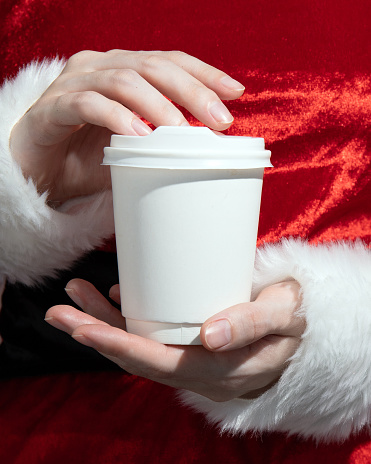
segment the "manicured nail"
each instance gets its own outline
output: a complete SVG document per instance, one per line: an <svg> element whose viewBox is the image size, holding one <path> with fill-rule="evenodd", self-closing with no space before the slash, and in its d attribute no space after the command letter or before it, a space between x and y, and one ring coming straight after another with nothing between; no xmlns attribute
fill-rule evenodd
<svg viewBox="0 0 371 464"><path fill-rule="evenodd" d="M216 321L209 324L206 330L205 336L207 345L212 349L220 348L226 345L231 342L232 337L231 328L229 321L225 319L221 319Z"/></svg>
<svg viewBox="0 0 371 464"><path fill-rule="evenodd" d="M84 345L89 347L93 347L94 345L94 343L83 335L81 334L72 334L72 338L73 338L78 342Z"/></svg>
<svg viewBox="0 0 371 464"><path fill-rule="evenodd" d="M187 121L183 122L180 126L189 126L191 125L187 122L189 121Z"/></svg>
<svg viewBox="0 0 371 464"><path fill-rule="evenodd" d="M219 123L231 123L234 119L228 110L221 101L215 101L210 103L209 102L208 110L212 117Z"/></svg>
<svg viewBox="0 0 371 464"><path fill-rule="evenodd" d="M65 288L65 290L67 294L72 300L77 305L82 309L84 309L84 304L83 302L75 290L71 288Z"/></svg>
<svg viewBox="0 0 371 464"><path fill-rule="evenodd" d="M220 81L224 86L230 90L241 91L245 90L245 87L240 83L234 79L228 76L224 76Z"/></svg>
<svg viewBox="0 0 371 464"><path fill-rule="evenodd" d="M55 328L59 330L66 331L68 331L68 329L65 325L58 321L53 317L48 317L44 319L45 321L46 322Z"/></svg>
<svg viewBox="0 0 371 464"><path fill-rule="evenodd" d="M131 125L133 129L138 135L143 136L149 135L152 131L144 122L137 118L134 118L131 123Z"/></svg>

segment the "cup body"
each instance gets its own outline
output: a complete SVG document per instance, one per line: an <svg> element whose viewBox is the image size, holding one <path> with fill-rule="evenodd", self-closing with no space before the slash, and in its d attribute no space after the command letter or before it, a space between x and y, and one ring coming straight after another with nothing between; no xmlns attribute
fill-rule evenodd
<svg viewBox="0 0 371 464"><path fill-rule="evenodd" d="M209 317L230 306L250 300L264 166L246 169L206 168L196 169L153 167L125 165L121 164L111 165L118 264L119 269L122 313L125 317L128 331L163 343L174 344L200 344L200 329L203 322Z"/></svg>

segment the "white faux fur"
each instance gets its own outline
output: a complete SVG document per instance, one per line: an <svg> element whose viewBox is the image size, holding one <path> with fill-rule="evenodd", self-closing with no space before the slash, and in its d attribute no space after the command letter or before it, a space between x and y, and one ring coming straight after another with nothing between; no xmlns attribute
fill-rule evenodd
<svg viewBox="0 0 371 464"><path fill-rule="evenodd" d="M237 433L267 431L281 431L324 440L334 439L341 440L370 424L371 392L371 252L360 243L353 245L339 244L311 246L300 241L288 240L281 244L267 246L258 251L254 288L255 295L265 286L290 278L296 279L302 285L303 301L301 309L307 320L307 327L300 346L278 383L256 400L237 399L223 403L217 403L194 393L181 392L183 402L206 414L209 420L220 425L222 431ZM68 202L59 212L47 207L45 195L39 196L33 182L25 180L18 165L12 160L9 148L9 136L13 126L63 69L64 61L55 60L51 62L30 65L19 73L15 80L6 82L0 92L0 282L4 276L9 280L30 284L39 282L42 277L53 275L57 269L65 268L85 252L113 233L112 199L109 192Z"/></svg>
<svg viewBox="0 0 371 464"><path fill-rule="evenodd" d="M303 299L301 309L307 319L307 327L299 348L278 383L268 391L255 400L236 399L222 403L218 403L193 393L183 391L180 395L184 403L207 415L211 422L219 424L222 431L234 433L278 431L314 438L319 441L342 440L365 427L369 427L371 416L371 251L361 243L311 246L303 242L290 239L280 244L266 246L258 251L255 273L254 291L255 297L264 287L289 278L295 278L301 285Z"/></svg>
<svg viewBox="0 0 371 464"><path fill-rule="evenodd" d="M64 209L60 211L52 210L46 203L46 195L39 195L32 181L26 181L19 167L12 158L9 148L10 133L15 124L61 72L65 64L63 60L56 60L39 63L32 63L22 70L14 80L6 81L0 91L0 269L0 274L12 282L18 281L27 284L38 283L43 276L55 275L55 270L69 267L71 263L85 252L97 246L114 232L111 191L76 200L64 205ZM71 205L75 205L74 214L65 213Z"/></svg>

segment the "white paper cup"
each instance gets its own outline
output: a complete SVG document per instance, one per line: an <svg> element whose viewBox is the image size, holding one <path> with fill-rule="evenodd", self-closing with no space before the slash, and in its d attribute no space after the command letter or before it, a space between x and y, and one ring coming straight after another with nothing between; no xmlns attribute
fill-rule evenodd
<svg viewBox="0 0 371 464"><path fill-rule="evenodd" d="M199 333L202 323L212 315L230 306L247 301L250 297L264 167L270 167L270 152L264 149L264 139L259 138L220 136L205 127L159 127L150 135L143 137L112 135L110 147L106 147L103 164L111 165L116 237L122 309L129 332L167 344L201 344Z"/></svg>

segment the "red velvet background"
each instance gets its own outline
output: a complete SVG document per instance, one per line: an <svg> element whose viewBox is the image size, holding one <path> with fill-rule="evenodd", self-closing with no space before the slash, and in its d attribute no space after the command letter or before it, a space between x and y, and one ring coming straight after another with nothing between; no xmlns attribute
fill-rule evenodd
<svg viewBox="0 0 371 464"><path fill-rule="evenodd" d="M358 237L371 244L370 121L370 32L371 3L367 0L261 0L229 1L160 0L156 2L108 0L85 1L81 0L0 0L1 35L0 66L1 79L15 74L18 68L33 59L58 55L67 57L82 49L108 50L112 48L137 49L180 49L226 71L246 86L246 93L239 101L227 103L236 120L229 134L265 137L275 169L267 170L264 182L258 243L273 242L284 236L300 236L314 243L339 239L353 240ZM216 429L205 425L204 418L178 406L172 389L144 380L117 373L71 374L10 380L0 383L0 463L114 463L118 462L183 463L199 462L256 463L371 463L371 443L366 433L343 444L315 446L313 442L276 434L264 434L262 438L219 436Z"/></svg>

